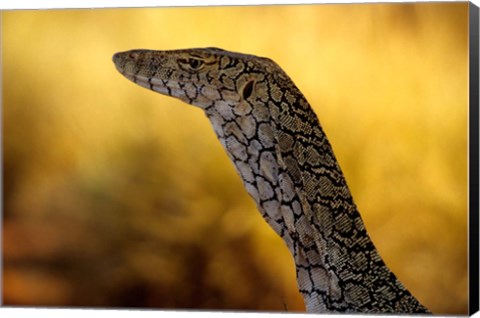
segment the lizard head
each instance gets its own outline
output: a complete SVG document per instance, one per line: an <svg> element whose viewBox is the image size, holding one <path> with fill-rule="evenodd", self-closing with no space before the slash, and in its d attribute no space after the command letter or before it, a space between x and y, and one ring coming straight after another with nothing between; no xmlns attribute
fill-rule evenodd
<svg viewBox="0 0 480 318"><path fill-rule="evenodd" d="M113 61L118 71L130 80L141 86L152 90L164 95L172 96L190 104L206 109L214 107L219 103L225 106L233 107L246 102L253 106L255 102L259 102L267 96L266 76L274 76L275 80L269 79L269 84L277 79L281 81L288 78L276 63L267 58L262 58L251 55L235 53L216 48L200 48L196 49L162 51L146 50L133 50L117 53L113 57Z"/></svg>

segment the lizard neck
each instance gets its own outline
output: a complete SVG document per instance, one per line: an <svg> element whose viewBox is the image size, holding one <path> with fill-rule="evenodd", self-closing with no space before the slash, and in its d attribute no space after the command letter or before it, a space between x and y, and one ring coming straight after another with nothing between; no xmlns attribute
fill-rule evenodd
<svg viewBox="0 0 480 318"><path fill-rule="evenodd" d="M309 312L412 312L412 307L421 312L427 311L402 285L384 263L369 237L332 149L314 113L301 93L297 90L295 104L287 107L296 111L285 110L286 105L270 101L266 103L242 101L234 110L228 105L207 108L206 113L219 139L242 179L246 190L255 201L262 215L274 231L282 237L295 261L298 286Z"/></svg>

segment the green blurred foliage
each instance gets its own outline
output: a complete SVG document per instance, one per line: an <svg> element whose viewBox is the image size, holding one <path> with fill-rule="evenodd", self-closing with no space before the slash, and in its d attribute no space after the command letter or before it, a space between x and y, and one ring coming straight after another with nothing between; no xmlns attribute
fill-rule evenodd
<svg viewBox="0 0 480 318"><path fill-rule="evenodd" d="M11 11L2 13L3 141L3 250L4 254L3 291L5 305L180 308L299 311L305 309L296 287L293 262L285 246L262 219L241 184L201 110L135 86L117 74L110 59L114 52L137 48L166 49L212 46L269 57L278 62L299 86L316 111L336 153L375 245L402 282L435 314L465 314L467 310L467 190L468 42L468 3L425 3L421 4L390 4L79 10Z"/></svg>

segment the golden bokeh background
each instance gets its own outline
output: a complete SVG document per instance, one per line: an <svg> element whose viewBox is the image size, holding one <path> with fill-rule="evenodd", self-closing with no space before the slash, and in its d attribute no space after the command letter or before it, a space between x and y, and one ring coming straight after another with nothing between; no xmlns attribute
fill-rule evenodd
<svg viewBox="0 0 480 318"><path fill-rule="evenodd" d="M2 11L3 141L3 292L5 305L175 308L274 311L301 311L305 308L296 288L294 264L283 242L276 236L256 210L201 110L136 86L117 73L110 58L114 52L137 48L166 49L214 46L235 51L270 57L283 67L306 96L316 112L332 144L372 238L387 264L420 301L437 314L467 314L467 237L468 3L420 3L416 4L367 4L119 9Z"/></svg>

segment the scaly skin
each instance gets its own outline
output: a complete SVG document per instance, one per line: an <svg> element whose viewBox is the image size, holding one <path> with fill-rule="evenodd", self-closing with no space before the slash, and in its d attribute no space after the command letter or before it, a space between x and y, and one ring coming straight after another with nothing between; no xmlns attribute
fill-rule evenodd
<svg viewBox="0 0 480 318"><path fill-rule="evenodd" d="M303 296L308 312L421 313L430 312L417 301L386 266L369 237L329 142L308 102L286 73L271 59L211 48L166 51L134 50L115 54L113 60L118 71L134 83L164 95L171 96L203 109L242 180L247 191L256 203L265 220L285 242L294 258L299 289Z"/></svg>

